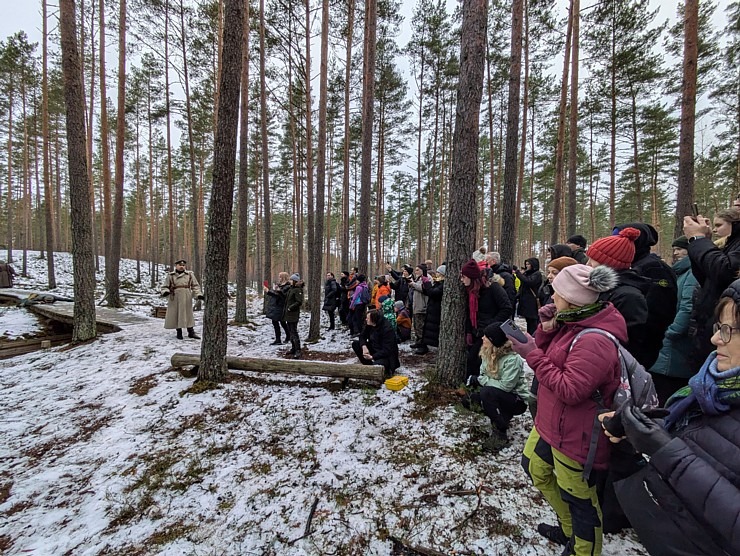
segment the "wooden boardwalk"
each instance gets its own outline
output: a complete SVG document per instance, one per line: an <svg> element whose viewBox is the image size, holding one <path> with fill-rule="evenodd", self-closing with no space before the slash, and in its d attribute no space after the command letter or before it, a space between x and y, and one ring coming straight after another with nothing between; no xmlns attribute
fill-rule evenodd
<svg viewBox="0 0 740 556"><path fill-rule="evenodd" d="M98 327L104 332L109 331L119 331L129 326L143 324L150 322L149 318L134 314L124 309L118 309L96 306L96 319ZM72 325L74 320L74 303L67 301L56 301L52 303L42 303L26 305L29 310L48 319ZM0 292L0 300L14 300L19 302L33 294L40 296L55 296L49 292L6 288L2 288Z"/></svg>

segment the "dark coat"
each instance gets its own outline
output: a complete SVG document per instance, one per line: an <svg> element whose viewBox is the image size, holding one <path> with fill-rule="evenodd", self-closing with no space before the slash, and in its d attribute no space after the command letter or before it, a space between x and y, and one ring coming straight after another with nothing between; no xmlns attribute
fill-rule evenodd
<svg viewBox="0 0 740 556"><path fill-rule="evenodd" d="M339 299L338 298L340 291L336 279L333 278L326 280L324 290L324 302L322 308L323 311L333 311L337 308Z"/></svg>
<svg viewBox="0 0 740 556"><path fill-rule="evenodd" d="M588 264L588 257L584 249L579 247L578 249L572 250L572 256L578 263L583 264Z"/></svg>
<svg viewBox="0 0 740 556"><path fill-rule="evenodd" d="M644 365L645 355L643 345L648 318L648 309L645 297L650 284L648 280L638 275L630 269L615 270L619 280L619 285L612 290L602 293L598 299L611 302L624 318L627 328L628 341L625 346L628 350L638 361Z"/></svg>
<svg viewBox="0 0 740 556"><path fill-rule="evenodd" d="M699 285L696 291L691 316L690 332L694 337L694 353L693 364L696 368L703 363L709 353L713 348L710 341L714 319L714 309L722 293L737 276L740 266L740 223L733 223L733 230L724 247L720 249L709 239L698 239L691 242L688 249L693 274Z"/></svg>
<svg viewBox="0 0 740 556"><path fill-rule="evenodd" d="M387 367L387 371L393 371L399 368L400 364L397 340L395 333L389 321L381 316L376 326L370 326L366 325L359 337L360 345L367 345L368 349L374 360L378 360L382 359L388 361Z"/></svg>
<svg viewBox="0 0 740 556"><path fill-rule="evenodd" d="M298 322L300 317L300 311L303 301L303 292L304 284L301 280L292 285L289 290L286 297L284 317L283 320L287 322Z"/></svg>
<svg viewBox="0 0 740 556"><path fill-rule="evenodd" d="M504 263L500 263L490 268L488 278L490 279L494 273L500 276L504 281L503 287L509 298L511 305L513 315L513 310L516 306L516 301L517 293L514 278L510 267Z"/></svg>
<svg viewBox="0 0 740 556"><path fill-rule="evenodd" d="M541 307L553 303L553 299L552 298L554 291L550 282L545 280L540 288L538 292L538 299Z"/></svg>
<svg viewBox="0 0 740 556"><path fill-rule="evenodd" d="M275 290L269 290L266 293L266 317L275 321L282 321L285 313L285 299L290 288L289 282L281 285Z"/></svg>
<svg viewBox="0 0 740 556"><path fill-rule="evenodd" d="M510 318L512 310L507 294L501 286L497 283L493 283L481 288L479 294L477 318L477 326L473 330L470 314L469 304L466 302L466 333L471 333L476 338L482 338L484 329L490 324L494 322L503 322ZM467 302L467 292L465 298Z"/></svg>
<svg viewBox="0 0 740 556"><path fill-rule="evenodd" d="M423 344L429 346L438 346L441 320L442 300L444 284L444 280L427 282L422 284L422 288L424 293L428 298L426 315L424 323L423 336Z"/></svg>
<svg viewBox="0 0 740 556"><path fill-rule="evenodd" d="M398 271L391 270L390 273L392 279L393 279L390 285L392 290L395 292L395 300L400 301L407 302L409 291L408 281L403 277L402 273L396 272Z"/></svg>
<svg viewBox="0 0 740 556"><path fill-rule="evenodd" d="M539 270L539 261L535 257L525 260L531 264L531 269L524 272L517 270L516 273L521 283L518 294L519 300L518 310L517 311L519 316L525 318L537 318L539 308L537 304L537 294L542 284L542 275Z"/></svg>
<svg viewBox="0 0 740 556"><path fill-rule="evenodd" d="M553 260L562 257L567 257L574 258L572 249L568 245L564 244L555 244L549 247L548 251L550 255L550 259Z"/></svg>
<svg viewBox="0 0 740 556"><path fill-rule="evenodd" d="M733 407L727 412L712 416L699 413L682 430L672 431L675 437L654 454L643 470L615 485L621 505L643 544L652 556L719 556L740 554L740 433L740 407Z"/></svg>
<svg viewBox="0 0 740 556"><path fill-rule="evenodd" d="M10 264L4 262L0 262L0 288L13 288L14 277L17 275L14 269Z"/></svg>

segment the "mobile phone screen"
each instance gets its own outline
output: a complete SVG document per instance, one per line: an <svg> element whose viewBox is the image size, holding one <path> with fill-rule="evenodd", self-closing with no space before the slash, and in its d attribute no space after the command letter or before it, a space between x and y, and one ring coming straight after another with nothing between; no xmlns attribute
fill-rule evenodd
<svg viewBox="0 0 740 556"><path fill-rule="evenodd" d="M267 288L269 288L269 284L268 280L264 280L263 282L263 286Z"/></svg>
<svg viewBox="0 0 740 556"><path fill-rule="evenodd" d="M501 330L509 337L513 338L522 343L526 343L528 341L527 338L524 334L516 325L511 319L509 319L500 325Z"/></svg>

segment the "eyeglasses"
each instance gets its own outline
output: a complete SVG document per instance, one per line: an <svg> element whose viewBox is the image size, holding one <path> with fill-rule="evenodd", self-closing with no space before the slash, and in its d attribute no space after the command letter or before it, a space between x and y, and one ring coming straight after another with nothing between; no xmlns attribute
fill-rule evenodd
<svg viewBox="0 0 740 556"><path fill-rule="evenodd" d="M713 326L713 334L720 333L720 338L723 343L729 343L732 338L732 331L736 330L740 330L740 328L732 326L728 324L722 324L717 322Z"/></svg>

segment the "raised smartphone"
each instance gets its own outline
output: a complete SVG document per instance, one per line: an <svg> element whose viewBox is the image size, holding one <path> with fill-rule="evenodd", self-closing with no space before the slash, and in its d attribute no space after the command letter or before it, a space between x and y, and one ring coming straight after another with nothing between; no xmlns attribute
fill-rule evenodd
<svg viewBox="0 0 740 556"><path fill-rule="evenodd" d="M500 325L501 330L505 333L508 337L516 339L519 343L527 343L528 340L524 333L519 329L511 318Z"/></svg>

